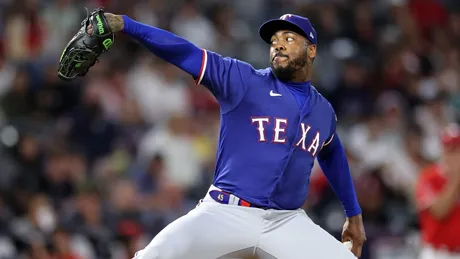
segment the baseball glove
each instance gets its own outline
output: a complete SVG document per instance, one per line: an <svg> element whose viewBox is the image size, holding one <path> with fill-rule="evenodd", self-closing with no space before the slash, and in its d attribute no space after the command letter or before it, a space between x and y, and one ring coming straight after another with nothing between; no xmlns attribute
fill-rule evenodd
<svg viewBox="0 0 460 259"><path fill-rule="evenodd" d="M60 58L58 70L58 77L64 80L71 80L80 77L85 76L91 67L95 64L102 53L109 51L115 39L114 35L109 26L103 10L102 8L97 8L92 12L82 21L80 30L76 33L64 49ZM88 33L88 25L92 25L92 34Z"/></svg>

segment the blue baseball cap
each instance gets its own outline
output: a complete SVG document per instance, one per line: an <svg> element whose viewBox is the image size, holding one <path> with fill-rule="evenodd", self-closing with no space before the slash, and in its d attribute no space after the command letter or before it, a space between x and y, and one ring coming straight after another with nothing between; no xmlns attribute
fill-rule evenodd
<svg viewBox="0 0 460 259"><path fill-rule="evenodd" d="M316 31L313 27L308 18L296 15L290 14L286 14L277 19L273 19L266 22L261 25L259 29L259 34L264 41L270 44L271 42L271 38L277 31L282 30L291 30L304 36L308 39L314 44L317 44L317 35Z"/></svg>

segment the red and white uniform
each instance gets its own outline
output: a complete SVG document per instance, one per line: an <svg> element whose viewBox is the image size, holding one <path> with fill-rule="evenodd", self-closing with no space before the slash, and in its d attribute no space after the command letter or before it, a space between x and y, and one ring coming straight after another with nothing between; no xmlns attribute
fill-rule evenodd
<svg viewBox="0 0 460 259"><path fill-rule="evenodd" d="M432 215L428 209L433 203L446 185L448 180L443 171L441 165L433 165L423 170L418 181L416 188L416 200L419 211L419 218L421 226L421 233L423 244L423 248L419 259L460 259L460 197L448 216L442 220L438 220Z"/></svg>

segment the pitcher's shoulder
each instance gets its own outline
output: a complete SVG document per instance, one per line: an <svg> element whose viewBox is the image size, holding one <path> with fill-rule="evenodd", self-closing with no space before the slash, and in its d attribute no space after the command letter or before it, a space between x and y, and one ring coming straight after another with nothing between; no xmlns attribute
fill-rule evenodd
<svg viewBox="0 0 460 259"><path fill-rule="evenodd" d="M325 97L312 85L311 88L311 99L314 100L315 104L319 105L326 108L334 110L331 104L327 98Z"/></svg>
<svg viewBox="0 0 460 259"><path fill-rule="evenodd" d="M243 80L247 81L248 83L260 85L265 85L269 83L269 82L273 82L277 81L273 74L272 73L270 68L258 69L253 68L250 72L245 75L243 75Z"/></svg>

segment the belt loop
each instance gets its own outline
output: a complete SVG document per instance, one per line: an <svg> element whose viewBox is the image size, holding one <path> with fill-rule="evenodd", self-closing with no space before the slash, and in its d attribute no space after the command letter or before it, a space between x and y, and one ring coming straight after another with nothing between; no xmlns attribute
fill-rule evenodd
<svg viewBox="0 0 460 259"><path fill-rule="evenodd" d="M232 194L230 194L229 204L235 205L239 205L240 198Z"/></svg>

